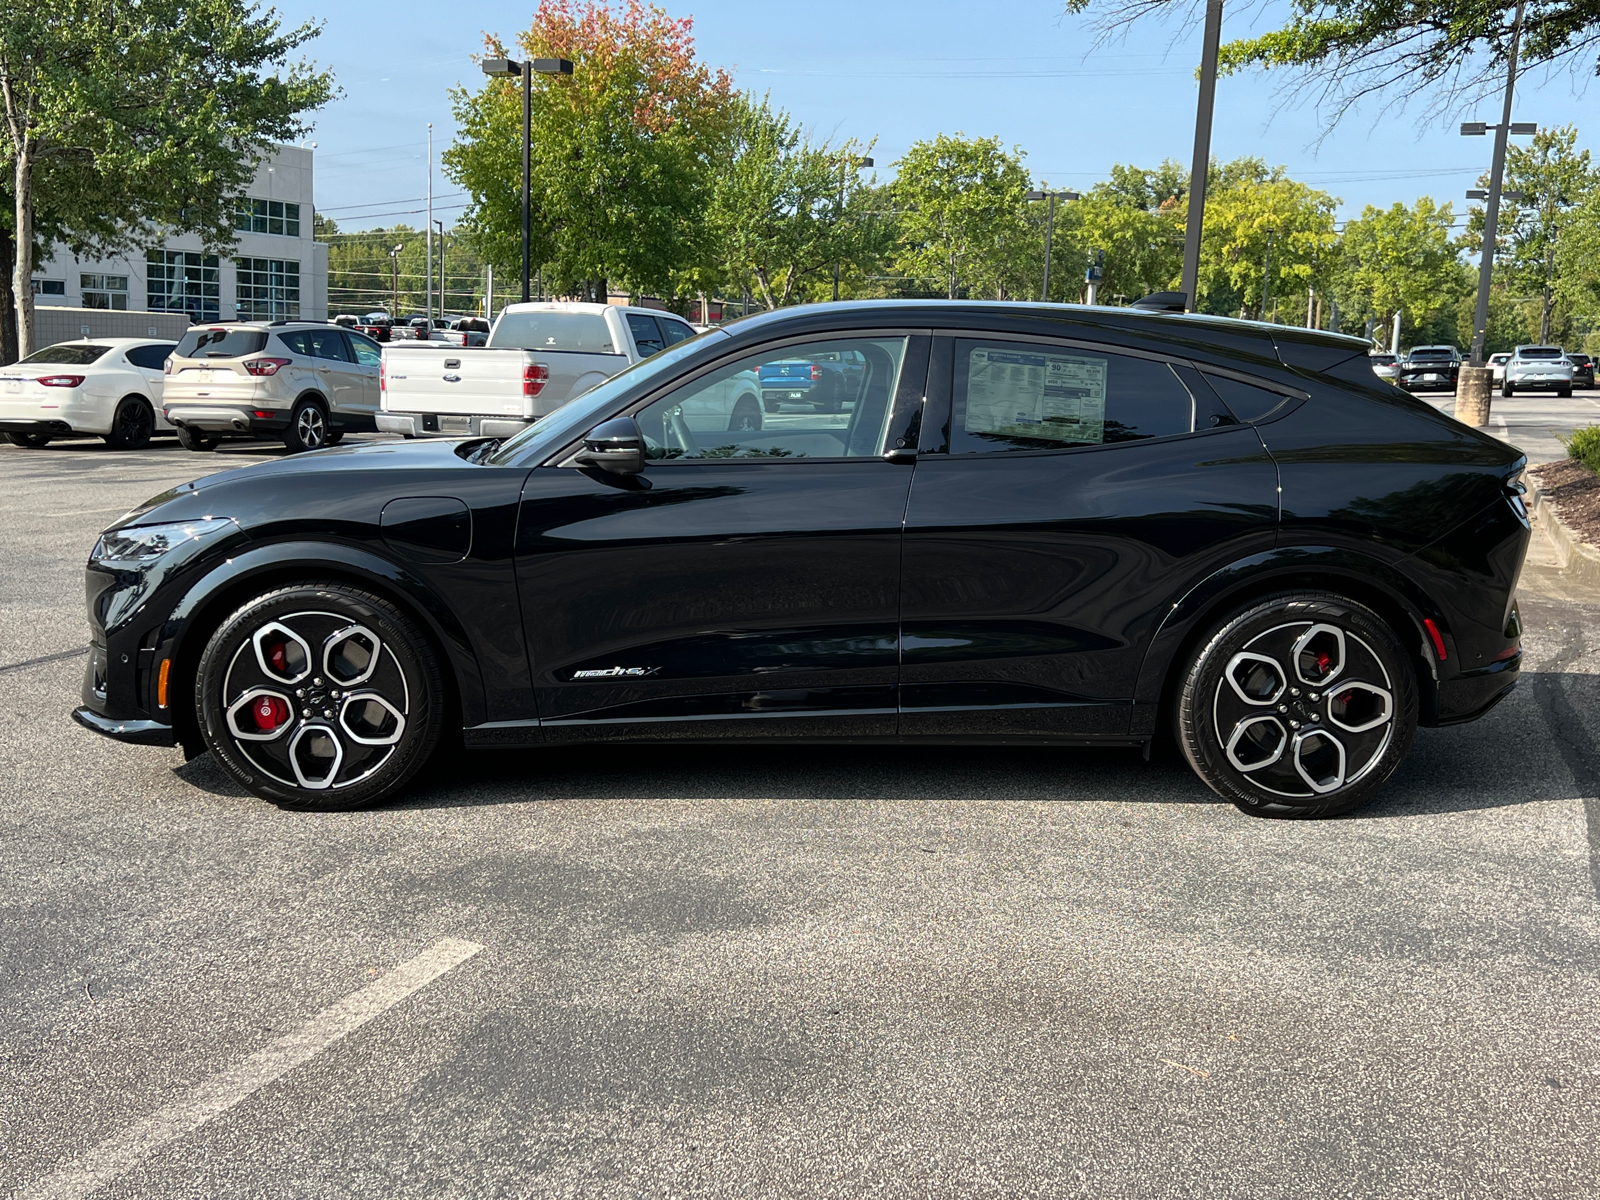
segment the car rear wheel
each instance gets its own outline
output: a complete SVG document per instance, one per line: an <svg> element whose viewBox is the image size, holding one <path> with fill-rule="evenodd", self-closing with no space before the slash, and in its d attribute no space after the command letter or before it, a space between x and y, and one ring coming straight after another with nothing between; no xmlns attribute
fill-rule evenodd
<svg viewBox="0 0 1600 1200"><path fill-rule="evenodd" d="M19 433L14 432L6 434L7 439L15 446L27 448L42 448L48 444L51 439L50 435L41 433Z"/></svg>
<svg viewBox="0 0 1600 1200"><path fill-rule="evenodd" d="M760 431L762 427L762 418L760 408L752 398L744 397L736 404L727 429L731 432L751 432Z"/></svg>
<svg viewBox="0 0 1600 1200"><path fill-rule="evenodd" d="M1245 811L1265 815L1305 818L1343 814L1366 802L1381 788L1408 752L1417 723L1417 690L1411 662L1390 628L1367 607L1329 592L1295 592L1269 597L1226 617L1195 654L1183 679L1176 716L1178 740L1191 767L1213 790Z"/></svg>
<svg viewBox="0 0 1600 1200"><path fill-rule="evenodd" d="M218 444L218 439L210 436L200 430L187 426L178 426L176 432L177 439L182 447L190 451L205 452L215 450Z"/></svg>
<svg viewBox="0 0 1600 1200"><path fill-rule="evenodd" d="M441 676L437 660L421 630L385 598L343 584L311 582L273 590L248 602L229 617L210 638L199 665L195 690L196 713L205 743L228 774L253 794L288 808L338 812L377 802L399 791L427 761L438 741L443 713Z"/></svg>
<svg viewBox="0 0 1600 1200"><path fill-rule="evenodd" d="M1558 390L1558 396L1562 398L1571 398L1573 389L1570 387L1566 387Z"/></svg>
<svg viewBox="0 0 1600 1200"><path fill-rule="evenodd" d="M1511 398L1514 394L1514 387L1508 382L1502 384L1501 392L1502 398Z"/></svg>
<svg viewBox="0 0 1600 1200"><path fill-rule="evenodd" d="M120 401L113 415L110 432L104 438L111 448L121 450L138 450L146 448L150 443L154 430L154 414L149 403L142 396L127 396Z"/></svg>
<svg viewBox="0 0 1600 1200"><path fill-rule="evenodd" d="M303 399L297 403L292 411L288 428L284 432L283 439L288 450L293 453L318 449L328 444L329 431L327 414L319 401L312 399Z"/></svg>

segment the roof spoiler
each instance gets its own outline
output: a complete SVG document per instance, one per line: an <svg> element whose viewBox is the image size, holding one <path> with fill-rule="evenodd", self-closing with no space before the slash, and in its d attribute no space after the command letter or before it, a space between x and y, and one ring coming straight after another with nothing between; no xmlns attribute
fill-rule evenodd
<svg viewBox="0 0 1600 1200"><path fill-rule="evenodd" d="M1188 302L1187 293L1182 291L1162 291L1149 294L1131 303L1129 307L1148 311L1182 313L1187 312Z"/></svg>

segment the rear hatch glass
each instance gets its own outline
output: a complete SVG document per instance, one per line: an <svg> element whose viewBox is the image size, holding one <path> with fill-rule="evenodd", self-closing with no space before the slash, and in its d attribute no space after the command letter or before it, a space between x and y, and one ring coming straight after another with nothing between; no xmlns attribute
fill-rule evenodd
<svg viewBox="0 0 1600 1200"><path fill-rule="evenodd" d="M1557 359L1563 357L1563 351L1554 347L1528 347L1518 352L1522 359Z"/></svg>
<svg viewBox="0 0 1600 1200"><path fill-rule="evenodd" d="M23 358L19 364L87 365L96 361L110 349L104 345L80 343L67 343L44 347Z"/></svg>
<svg viewBox="0 0 1600 1200"><path fill-rule="evenodd" d="M518 348L532 350L568 351L617 354L605 318L597 313L579 313L555 311L504 312L495 325L487 343L488 348Z"/></svg>
<svg viewBox="0 0 1600 1200"><path fill-rule="evenodd" d="M1410 357L1411 361L1449 361L1454 357L1451 351L1444 349L1418 349L1411 352Z"/></svg>
<svg viewBox="0 0 1600 1200"><path fill-rule="evenodd" d="M175 355L181 358L235 358L257 353L265 347L268 335L265 331L245 328L209 328L188 330L178 345Z"/></svg>

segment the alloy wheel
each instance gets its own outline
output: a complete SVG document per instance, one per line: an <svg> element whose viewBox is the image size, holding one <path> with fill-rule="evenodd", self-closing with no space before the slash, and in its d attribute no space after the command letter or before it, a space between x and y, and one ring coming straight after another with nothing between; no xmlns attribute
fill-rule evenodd
<svg viewBox="0 0 1600 1200"><path fill-rule="evenodd" d="M1212 699L1212 730L1227 761L1252 788L1294 802L1308 802L1357 783L1382 760L1396 728L1395 685L1376 650L1354 632L1324 620L1285 621L1255 636L1228 660Z"/></svg>
<svg viewBox="0 0 1600 1200"><path fill-rule="evenodd" d="M324 445L327 437L326 421L320 408L312 403L301 408L295 419L294 431L297 438L306 449L315 449Z"/></svg>

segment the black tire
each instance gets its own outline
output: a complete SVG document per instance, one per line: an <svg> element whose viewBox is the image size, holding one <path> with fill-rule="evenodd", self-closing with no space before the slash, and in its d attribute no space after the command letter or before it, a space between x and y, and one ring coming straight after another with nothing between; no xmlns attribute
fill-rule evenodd
<svg viewBox="0 0 1600 1200"><path fill-rule="evenodd" d="M1512 398L1514 394L1514 388L1508 383L1502 383L1501 394L1503 398Z"/></svg>
<svg viewBox="0 0 1600 1200"><path fill-rule="evenodd" d="M1568 388L1559 389L1557 394L1561 398L1571 398L1573 391L1569 386Z"/></svg>
<svg viewBox="0 0 1600 1200"><path fill-rule="evenodd" d="M775 414L780 412L781 406L779 401L773 400L764 400L763 405L764 411L768 414Z"/></svg>
<svg viewBox="0 0 1600 1200"><path fill-rule="evenodd" d="M218 444L218 439L208 435L202 431L186 426L179 426L175 432L180 445L187 450L198 452L209 452L215 450Z"/></svg>
<svg viewBox="0 0 1600 1200"><path fill-rule="evenodd" d="M1408 752L1417 724L1417 690L1412 663L1390 627L1363 605L1329 592L1288 592L1258 601L1224 619L1193 656L1183 677L1176 713L1177 739L1191 767L1215 792L1252 814L1300 818L1326 817L1349 812L1376 795Z"/></svg>
<svg viewBox="0 0 1600 1200"><path fill-rule="evenodd" d="M318 449L325 446L330 432L327 411L319 400L307 397L297 402L291 412L289 424L283 435L284 444L291 453L295 453Z"/></svg>
<svg viewBox="0 0 1600 1200"><path fill-rule="evenodd" d="M340 444L345 436L345 430L334 430L330 431L324 443L325 446L336 446Z"/></svg>
<svg viewBox="0 0 1600 1200"><path fill-rule="evenodd" d="M42 433L22 433L10 432L5 435L10 443L16 446L26 448L42 448L50 442L52 436Z"/></svg>
<svg viewBox="0 0 1600 1200"><path fill-rule="evenodd" d="M737 402L731 415L728 427L728 432L756 432L762 430L762 417L760 408L751 397L745 396Z"/></svg>
<svg viewBox="0 0 1600 1200"><path fill-rule="evenodd" d="M120 401L112 417L110 432L105 437L105 441L113 450L141 450L148 446L154 433L155 417L149 402L141 396L127 396Z"/></svg>
<svg viewBox="0 0 1600 1200"><path fill-rule="evenodd" d="M439 739L445 706L440 667L429 643L417 626L385 598L338 582L308 582L272 590L242 605L212 634L199 663L194 691L197 720L207 747L229 775L253 794L291 810L342 811L376 803L398 792L430 758Z"/></svg>

